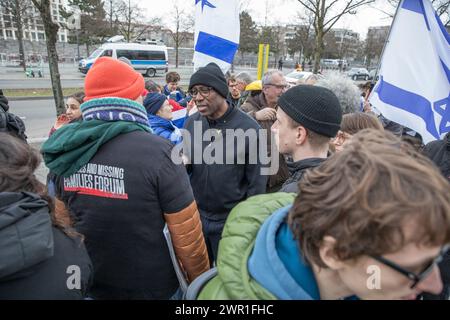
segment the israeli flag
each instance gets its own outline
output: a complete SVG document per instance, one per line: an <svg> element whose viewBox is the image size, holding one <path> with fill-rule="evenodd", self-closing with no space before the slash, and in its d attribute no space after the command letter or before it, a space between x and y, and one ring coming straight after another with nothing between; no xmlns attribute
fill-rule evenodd
<svg viewBox="0 0 450 320"><path fill-rule="evenodd" d="M388 119L410 128L421 134L425 143L442 138L450 129L450 37L429 0L402 0L391 28L390 35L383 54L380 71L380 78L373 91L370 98L371 104Z"/></svg>
<svg viewBox="0 0 450 320"><path fill-rule="evenodd" d="M239 46L240 27L239 12L239 0L195 0L196 9L195 14L195 39L194 68L195 70L206 65L211 62L216 63L225 74L228 70L234 58L234 56Z"/></svg>

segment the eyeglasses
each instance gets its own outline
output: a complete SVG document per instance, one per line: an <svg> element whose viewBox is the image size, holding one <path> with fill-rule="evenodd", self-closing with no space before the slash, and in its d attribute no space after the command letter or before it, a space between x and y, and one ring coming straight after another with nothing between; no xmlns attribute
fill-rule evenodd
<svg viewBox="0 0 450 320"><path fill-rule="evenodd" d="M408 278L413 281L413 283L410 288L413 289L417 286L417 284L426 278L432 271L436 265L440 263L445 255L450 249L450 245L444 245L440 251L439 255L432 260L419 274L406 270L393 262L387 259L380 256L370 256L374 259L386 265L400 273Z"/></svg>
<svg viewBox="0 0 450 320"><path fill-rule="evenodd" d="M285 89L289 87L289 85L285 84L277 85L279 84L272 84L268 83L270 84L264 84L268 86L272 86L277 87L275 88L282 90L280 89Z"/></svg>
<svg viewBox="0 0 450 320"><path fill-rule="evenodd" d="M199 92L202 97L206 98L208 97L210 93L213 88L211 87L200 87L197 89L193 89L189 91L189 93L194 99Z"/></svg>

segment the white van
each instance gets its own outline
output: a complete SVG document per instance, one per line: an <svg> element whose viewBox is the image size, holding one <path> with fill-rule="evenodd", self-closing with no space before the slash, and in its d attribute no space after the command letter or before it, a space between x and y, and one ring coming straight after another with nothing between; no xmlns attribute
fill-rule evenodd
<svg viewBox="0 0 450 320"><path fill-rule="evenodd" d="M121 57L127 58L131 63L135 70L149 77L154 77L159 72L164 73L168 71L168 55L166 46L161 46L144 44L130 43L106 43L96 50L86 59L81 60L79 63L79 71L85 74L87 73L93 64L99 57L108 56L117 59Z"/></svg>

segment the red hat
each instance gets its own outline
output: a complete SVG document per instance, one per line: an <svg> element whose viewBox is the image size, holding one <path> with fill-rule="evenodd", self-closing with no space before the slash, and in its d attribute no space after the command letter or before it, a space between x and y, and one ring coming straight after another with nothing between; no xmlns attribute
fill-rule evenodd
<svg viewBox="0 0 450 320"><path fill-rule="evenodd" d="M145 87L144 79L143 76L127 64L121 61L108 57L102 57L97 60L89 71L85 79L85 92L86 96L84 99L85 102L89 100L97 98L112 97L127 98L125 99L135 100L141 95Z"/></svg>

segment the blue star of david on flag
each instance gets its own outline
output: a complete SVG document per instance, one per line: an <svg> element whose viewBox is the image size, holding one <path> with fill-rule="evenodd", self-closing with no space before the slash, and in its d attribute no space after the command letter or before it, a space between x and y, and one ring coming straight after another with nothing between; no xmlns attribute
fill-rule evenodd
<svg viewBox="0 0 450 320"><path fill-rule="evenodd" d="M205 4L208 7L213 8L217 8L207 0L196 0L195 5L197 5L200 1L202 6L202 11L203 11Z"/></svg>
<svg viewBox="0 0 450 320"><path fill-rule="evenodd" d="M240 0L226 0L220 2L209 0L195 0L196 9L195 22L194 68L194 70L203 67L212 62L218 65L224 73L230 68L239 45L240 26L239 13L239 4Z"/></svg>
<svg viewBox="0 0 450 320"><path fill-rule="evenodd" d="M429 0L402 0L391 28L390 35L381 61L380 78L370 98L370 102L385 118L398 123L419 133L425 143L441 138L450 131L450 37L440 19Z"/></svg>

